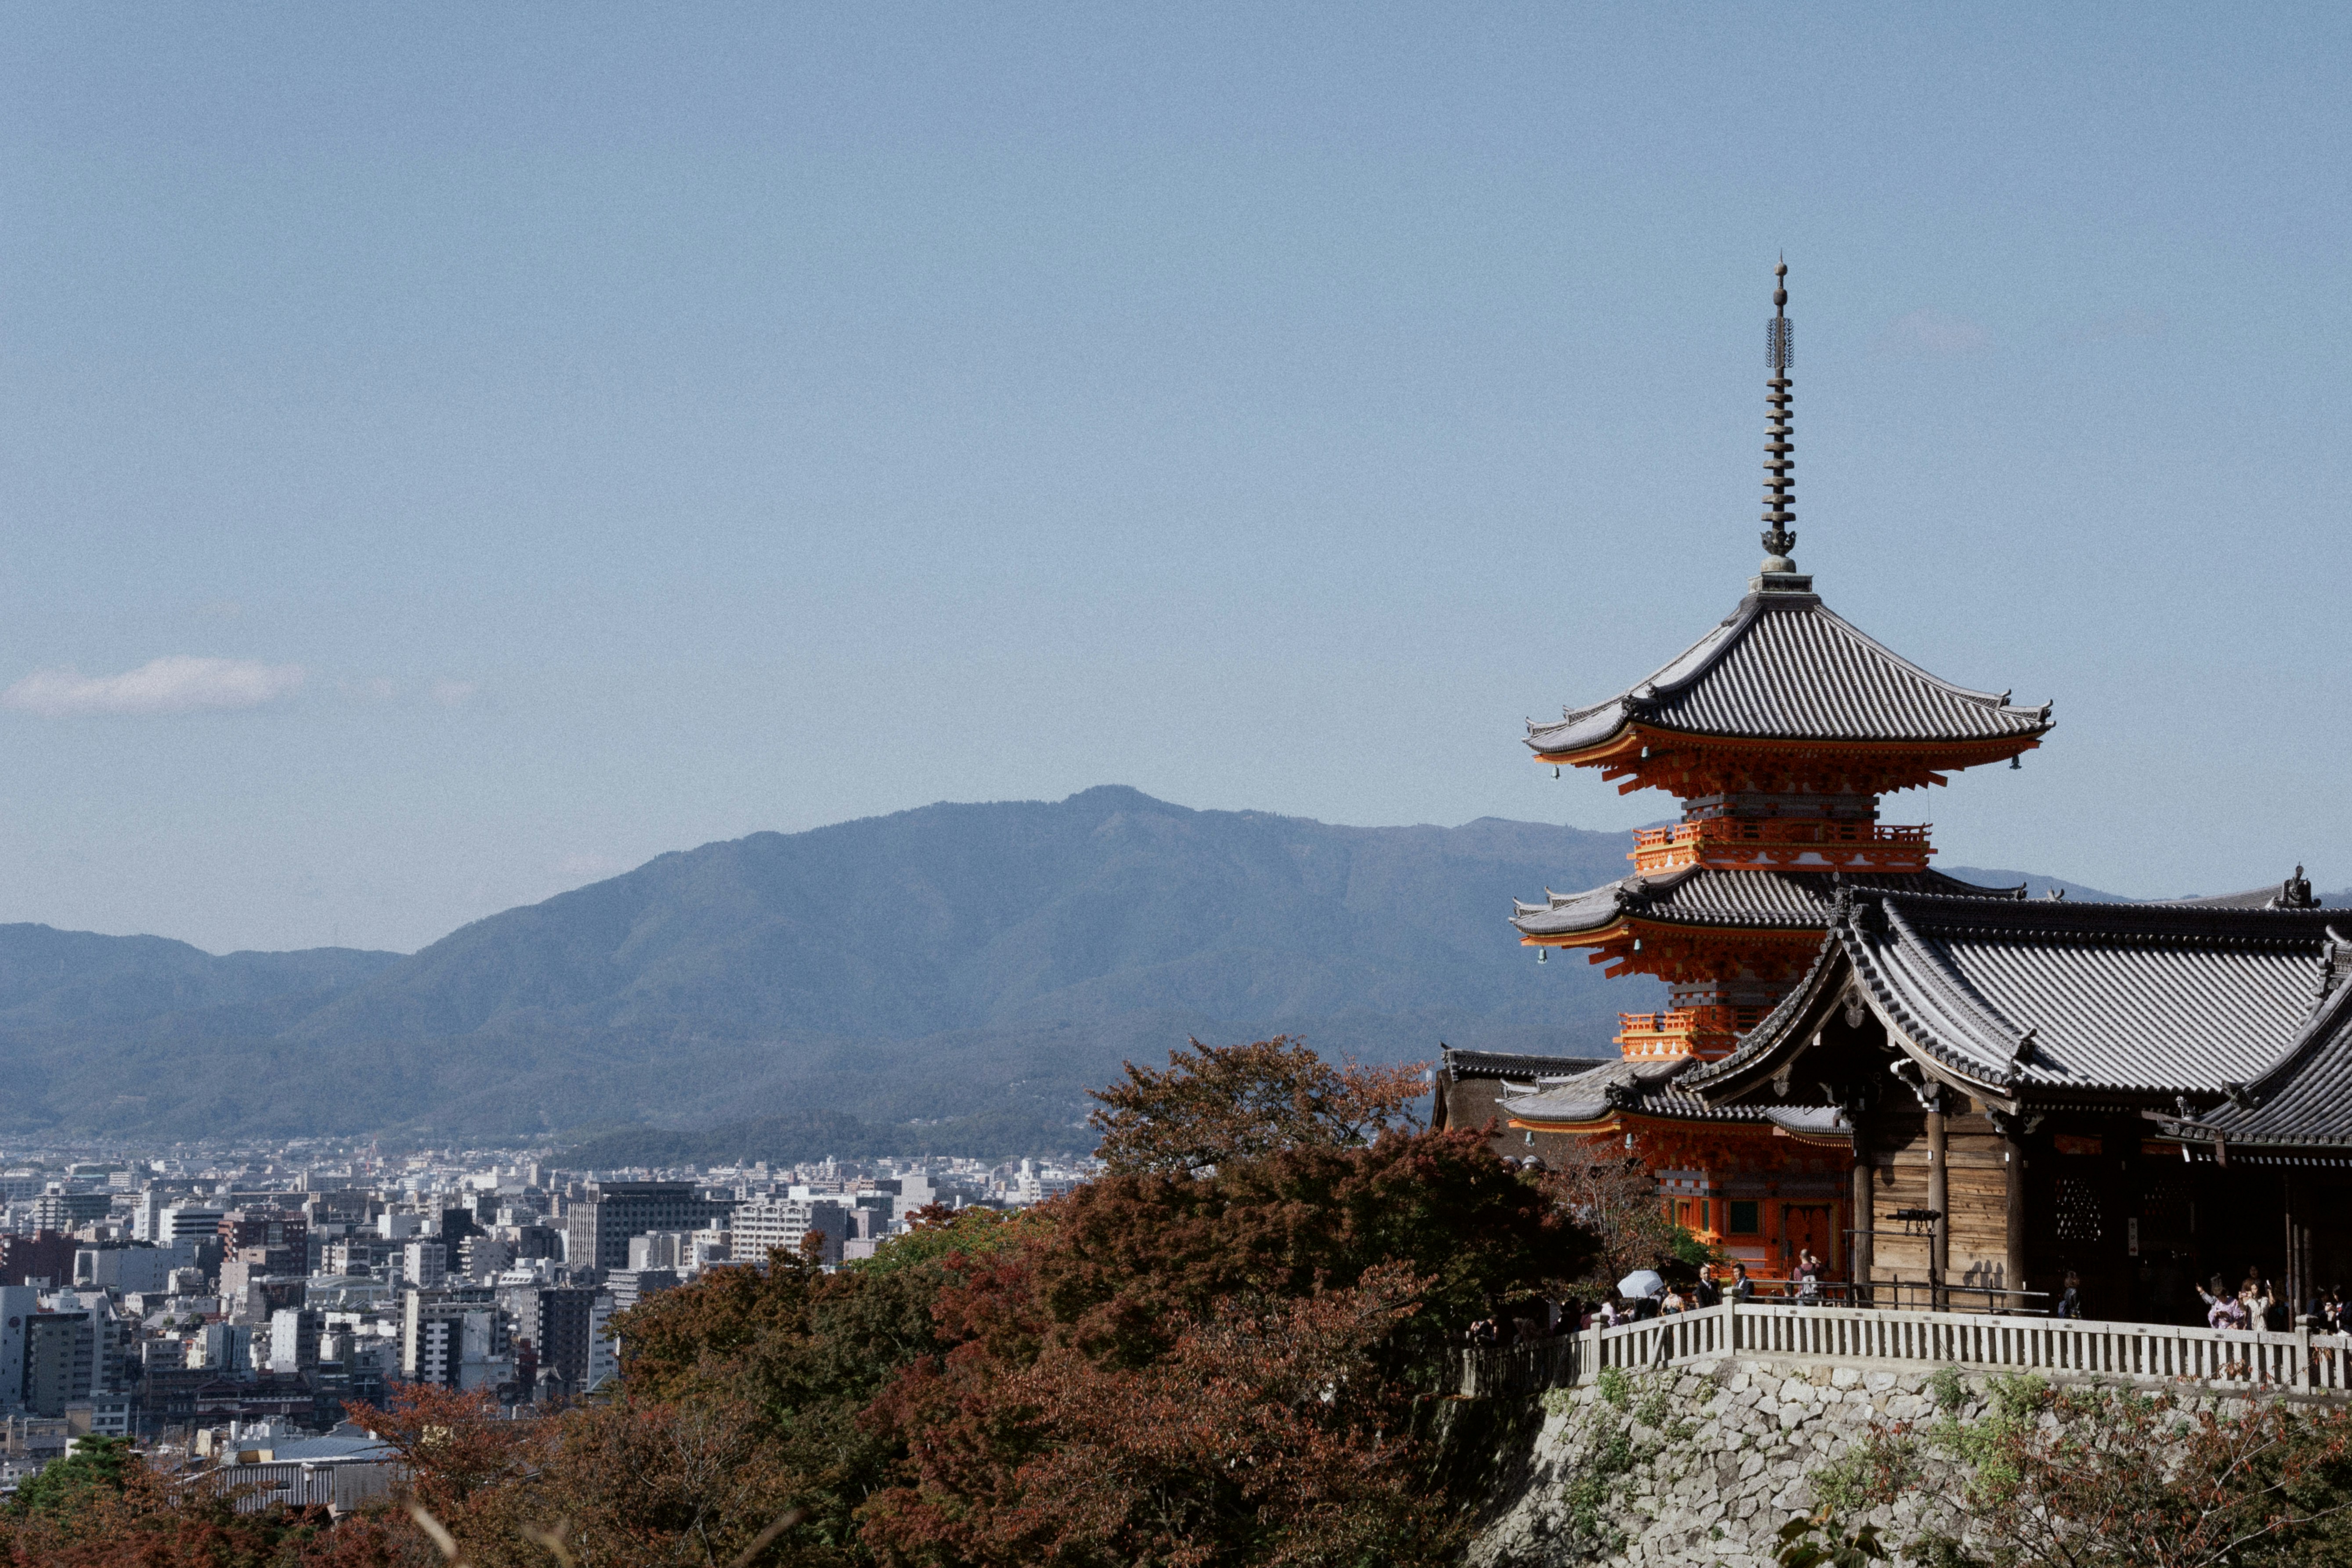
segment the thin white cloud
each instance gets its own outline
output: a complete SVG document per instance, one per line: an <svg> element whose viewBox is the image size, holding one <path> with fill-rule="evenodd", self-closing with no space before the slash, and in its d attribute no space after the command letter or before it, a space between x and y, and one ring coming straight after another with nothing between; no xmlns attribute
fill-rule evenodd
<svg viewBox="0 0 2352 1568"><path fill-rule="evenodd" d="M474 696L478 687L474 682L452 679L440 679L433 683L430 694L433 700L445 708L455 708L463 705Z"/></svg>
<svg viewBox="0 0 2352 1568"><path fill-rule="evenodd" d="M1931 309L1921 309L1907 313L1891 321L1875 344L1880 352L1929 357L1948 357L1979 352L1988 346L1991 337L1985 328L1970 321Z"/></svg>
<svg viewBox="0 0 2352 1568"><path fill-rule="evenodd" d="M35 671L0 693L0 706L45 717L58 718L94 715L153 715L254 708L291 695L302 687L305 672L299 665L271 666L256 661L176 655L158 658L136 669L114 676L85 676L71 668Z"/></svg>

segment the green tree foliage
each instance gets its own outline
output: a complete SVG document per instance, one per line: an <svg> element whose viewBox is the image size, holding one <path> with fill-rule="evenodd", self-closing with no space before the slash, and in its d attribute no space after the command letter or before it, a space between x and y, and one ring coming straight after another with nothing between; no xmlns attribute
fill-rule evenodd
<svg viewBox="0 0 2352 1568"><path fill-rule="evenodd" d="M18 1514L39 1513L60 1515L93 1501L95 1494L121 1495L125 1486L126 1471L138 1463L127 1439L104 1436L86 1436L76 1440L68 1455L50 1463L19 1485L11 1507Z"/></svg>
<svg viewBox="0 0 2352 1568"><path fill-rule="evenodd" d="M1867 1568L1870 1563L1886 1561L1890 1554L1880 1540L1876 1526L1865 1524L1852 1531L1841 1531L1831 1510L1822 1509L1811 1515L1790 1521L1778 1533L1781 1546L1774 1560L1784 1568Z"/></svg>

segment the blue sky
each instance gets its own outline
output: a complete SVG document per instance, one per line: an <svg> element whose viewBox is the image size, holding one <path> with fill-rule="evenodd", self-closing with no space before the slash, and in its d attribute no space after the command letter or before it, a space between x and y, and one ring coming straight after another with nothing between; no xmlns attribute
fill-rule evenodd
<svg viewBox="0 0 2352 1568"><path fill-rule="evenodd" d="M1769 266L1785 247L1798 333L1799 559L1839 612L1950 679L2057 702L2060 729L2025 764L1887 803L1889 821L1933 821L1949 863L2022 867L2147 896L2252 886L2305 861L2324 887L2352 883L2346 714L2352 16L2340 7L904 6L10 7L0 63L0 919L180 936L204 946L421 945L460 923L702 841L950 800L1051 797L1116 781L1180 802L1374 824L1504 816L1622 828L1672 807L1527 762L1520 720L1613 693L1730 610L1756 563Z"/></svg>

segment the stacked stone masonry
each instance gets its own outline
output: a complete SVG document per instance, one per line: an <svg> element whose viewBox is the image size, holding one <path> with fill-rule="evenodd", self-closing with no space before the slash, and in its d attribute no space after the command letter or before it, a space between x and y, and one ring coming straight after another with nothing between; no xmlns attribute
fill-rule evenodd
<svg viewBox="0 0 2352 1568"><path fill-rule="evenodd" d="M1928 1421L1941 1413L1928 1386L1932 1373L1726 1358L1551 1393L1523 1489L1505 1500L1470 1552L1475 1568L1530 1568L1588 1563L1761 1568L1774 1561L1780 1526L1817 1506L1812 1477L1870 1436L1874 1426ZM1932 1487L1846 1522L1876 1522L1889 1543L1900 1544L1923 1529L1950 1530L1954 1523ZM1972 1421L1983 1413L1984 1378L1969 1376L1960 1417Z"/></svg>

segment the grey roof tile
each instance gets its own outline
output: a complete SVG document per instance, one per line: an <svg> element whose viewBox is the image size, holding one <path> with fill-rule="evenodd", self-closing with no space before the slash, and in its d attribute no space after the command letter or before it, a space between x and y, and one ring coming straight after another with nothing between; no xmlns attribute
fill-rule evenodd
<svg viewBox="0 0 2352 1568"><path fill-rule="evenodd" d="M2200 1120L2234 1143L2352 1149L2352 984L2345 984L2347 968L2352 968L2352 943L2336 942L2329 948L2315 991L2317 1005L2288 1049L2244 1086L2236 1100L2227 1100Z"/></svg>
<svg viewBox="0 0 2352 1568"><path fill-rule="evenodd" d="M1515 1118L1569 1122L1599 1121L1614 1113L1626 1112L1672 1119L1721 1121L1765 1121L1769 1116L1766 1107L1743 1105L1713 1106L1678 1083L1696 1063L1685 1058L1666 1061L1622 1059L1559 1081L1537 1083L1529 1092L1504 1097L1505 1110Z"/></svg>
<svg viewBox="0 0 2352 1568"><path fill-rule="evenodd" d="M1604 1057L1569 1057L1460 1049L1448 1047L1442 1051L1442 1069L1455 1082L1465 1079L1528 1079L1576 1074L1609 1064L1618 1058Z"/></svg>
<svg viewBox="0 0 2352 1568"><path fill-rule="evenodd" d="M2322 911L2232 909L2226 906L1938 899L1858 891L1841 906L1814 971L1727 1057L1696 1074L1687 1088L1721 1093L1791 1047L1822 1001L1853 975L1908 1041L1960 1077L2008 1096L2039 1090L2105 1089L2212 1095L2264 1069L2295 1039L2310 1015L2328 938Z"/></svg>
<svg viewBox="0 0 2352 1568"><path fill-rule="evenodd" d="M1516 904L1512 923L1527 936L1566 935L1605 928L1623 914L1658 922L1713 928L1826 929L1840 885L1924 895L1974 898L2017 897L2023 889L1989 889L1935 872L1845 873L1716 868L1696 864L1656 875L1637 874L1578 894L1549 896L1545 904Z"/></svg>
<svg viewBox="0 0 2352 1568"><path fill-rule="evenodd" d="M1543 754L1566 753L1599 744L1631 721L1687 733L1756 739L1940 742L1948 742L2033 737L2051 728L2050 706L2013 707L2006 695L1974 691L1951 684L1910 663L1835 615L1811 594L1751 594L1728 618L1651 677L1607 702L1568 711L1559 723L1529 724L1528 746Z"/></svg>

